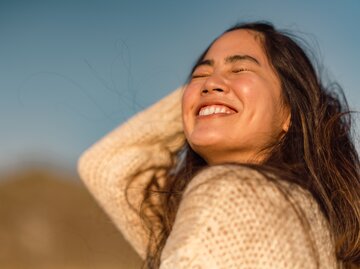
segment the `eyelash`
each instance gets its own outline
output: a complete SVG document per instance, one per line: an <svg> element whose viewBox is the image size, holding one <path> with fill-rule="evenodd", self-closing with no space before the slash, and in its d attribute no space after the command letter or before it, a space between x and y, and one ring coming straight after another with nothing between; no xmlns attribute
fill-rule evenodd
<svg viewBox="0 0 360 269"><path fill-rule="evenodd" d="M209 75L204 75L206 74L202 75L192 75L191 77L192 79L205 77Z"/></svg>
<svg viewBox="0 0 360 269"><path fill-rule="evenodd" d="M239 73L245 71L250 71L249 69L245 68L237 68L239 69L235 69L230 72L235 73ZM209 75L205 74L201 74L197 75L192 75L191 78L194 79L199 78L206 77Z"/></svg>
<svg viewBox="0 0 360 269"><path fill-rule="evenodd" d="M249 69L245 68L238 68L240 69L235 69L231 72L236 73L237 73L245 71L249 71Z"/></svg>

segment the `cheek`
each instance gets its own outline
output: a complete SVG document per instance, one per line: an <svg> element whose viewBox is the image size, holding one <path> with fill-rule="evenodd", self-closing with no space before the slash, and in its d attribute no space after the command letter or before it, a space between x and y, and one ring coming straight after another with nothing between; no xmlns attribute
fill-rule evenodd
<svg viewBox="0 0 360 269"><path fill-rule="evenodd" d="M263 86L257 81L259 80L255 78L250 75L247 75L233 82L232 88L234 89L235 93L243 103L244 107L248 108L248 109L255 105L263 99L265 99Z"/></svg>
<svg viewBox="0 0 360 269"><path fill-rule="evenodd" d="M191 110L194 105L194 101L195 97L194 95L195 89L192 89L194 88L189 86L184 90L182 98L182 112L183 118L189 114Z"/></svg>
<svg viewBox="0 0 360 269"><path fill-rule="evenodd" d="M184 91L182 98L182 115L183 125L185 134L186 136L189 132L191 128L192 124L192 118L193 110L196 98L195 91L196 93L196 89L193 88L195 87L188 86Z"/></svg>
<svg viewBox="0 0 360 269"><path fill-rule="evenodd" d="M256 76L249 75L239 79L233 83L233 89L235 89L236 94L244 100L244 105L250 107L255 106L256 109L260 109L260 111L262 107L271 107L276 98L276 94L274 89L271 84L261 78Z"/></svg>
<svg viewBox="0 0 360 269"><path fill-rule="evenodd" d="M243 119L249 126L249 130L256 131L266 132L273 128L274 122L278 116L278 108L279 104L278 99L278 92L276 88L270 83L260 78L248 76L240 81L238 81L234 88L236 88L236 93L243 102L244 110L244 115Z"/></svg>
<svg viewBox="0 0 360 269"><path fill-rule="evenodd" d="M182 100L182 107L185 108L191 100L191 88L187 87L187 89L186 87L183 93Z"/></svg>

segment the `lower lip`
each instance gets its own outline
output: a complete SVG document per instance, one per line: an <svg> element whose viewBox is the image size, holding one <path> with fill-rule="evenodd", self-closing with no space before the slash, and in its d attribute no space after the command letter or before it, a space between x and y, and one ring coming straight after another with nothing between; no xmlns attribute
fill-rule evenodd
<svg viewBox="0 0 360 269"><path fill-rule="evenodd" d="M200 119L204 119L218 117L226 117L231 116L237 113L217 113L217 114L201 115L197 115L197 118Z"/></svg>

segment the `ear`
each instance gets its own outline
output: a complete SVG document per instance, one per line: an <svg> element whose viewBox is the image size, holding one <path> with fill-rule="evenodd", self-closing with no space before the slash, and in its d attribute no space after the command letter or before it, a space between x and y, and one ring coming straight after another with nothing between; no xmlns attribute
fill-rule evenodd
<svg viewBox="0 0 360 269"><path fill-rule="evenodd" d="M287 114L286 118L282 126L282 130L286 133L288 130L290 125L291 119L291 114L289 110L287 113Z"/></svg>

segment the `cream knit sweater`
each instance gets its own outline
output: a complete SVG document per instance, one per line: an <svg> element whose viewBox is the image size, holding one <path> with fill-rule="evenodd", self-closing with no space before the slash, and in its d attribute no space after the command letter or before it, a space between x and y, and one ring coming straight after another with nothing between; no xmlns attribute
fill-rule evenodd
<svg viewBox="0 0 360 269"><path fill-rule="evenodd" d="M325 269L338 268L333 241L327 222L310 193L296 186L286 183L282 183L292 198L303 210L310 226L304 226L290 203L274 185L257 172L232 165L220 165L206 168L194 177L185 190L178 210L173 228L161 256L161 269L236 269L312 269L318 268ZM182 89L178 89L149 108L141 112L125 123L111 132L85 152L79 160L79 174L89 189L123 234L143 259L145 255L148 235L138 215L138 211L142 197L142 190L147 181L154 175L164 180L163 176L164 168L170 165L170 154L176 152L184 143L181 118L181 99ZM137 211L132 210L125 199L124 191L127 184L136 176L135 183L130 185L129 197L131 203L135 205Z"/></svg>

